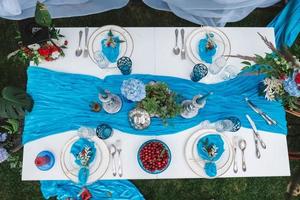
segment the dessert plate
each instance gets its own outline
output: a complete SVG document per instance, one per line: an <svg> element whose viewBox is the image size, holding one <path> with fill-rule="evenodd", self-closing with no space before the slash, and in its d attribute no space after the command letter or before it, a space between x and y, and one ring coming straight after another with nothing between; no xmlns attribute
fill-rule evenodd
<svg viewBox="0 0 300 200"><path fill-rule="evenodd" d="M208 27L201 27L192 31L187 38L186 42L187 48L187 54L191 61L195 63L196 64L200 63L204 63L205 65L209 65L209 63L206 63L200 58L198 49L198 45L200 40L205 38L207 33L213 33L214 35L214 40L217 45L217 49L216 53L213 57L213 63L216 58L217 58L221 56L228 55L230 55L231 51L231 46L230 41L226 34L219 29L218 28ZM225 58L228 59L228 57Z"/></svg>
<svg viewBox="0 0 300 200"><path fill-rule="evenodd" d="M186 161L189 166L194 173L201 177L205 178L209 178L209 179L218 177L222 175L227 172L231 165L233 160L233 150L232 145L230 141L225 135L221 133L217 133L216 130L210 129L203 129L197 131L190 136L186 143L185 148L185 155ZM225 150L221 158L217 161L216 160L217 170L217 175L214 177L210 177L205 173L204 169L205 161L199 157L199 156L196 150L197 142L200 138L205 136L209 134L217 134L221 135L225 145Z"/></svg>
<svg viewBox="0 0 300 200"><path fill-rule="evenodd" d="M101 53L102 49L101 44L101 40L108 37L107 36L108 32L111 30L114 36L119 36L119 39L125 41L125 42L120 43L120 52L118 58L118 59L123 56L130 57L133 51L134 46L132 37L131 36L128 31L121 27L113 25L109 25L101 27L100 28L93 32L89 39L88 44L89 58L96 64L98 63L94 57L95 52L100 51ZM113 68L117 67L115 63L109 63L109 66L106 68Z"/></svg>
<svg viewBox="0 0 300 200"><path fill-rule="evenodd" d="M96 154L95 158L92 163L91 162L89 166L90 174L87 182L88 184L98 180L99 179L103 176L107 169L108 168L110 156L109 155L109 151L105 143L96 136L94 136L94 137L90 139L94 142L96 150ZM61 153L61 166L64 173L68 178L74 182L78 183L78 175L80 168L80 166L75 163L75 158L71 153L71 148L74 143L80 138L79 136L75 136L67 142L63 149Z"/></svg>

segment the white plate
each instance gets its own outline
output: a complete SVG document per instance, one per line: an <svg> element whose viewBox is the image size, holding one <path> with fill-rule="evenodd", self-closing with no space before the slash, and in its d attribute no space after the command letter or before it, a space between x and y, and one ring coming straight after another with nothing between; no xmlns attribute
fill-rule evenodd
<svg viewBox="0 0 300 200"><path fill-rule="evenodd" d="M89 166L90 174L87 181L87 184L94 182L101 178L107 170L109 163L110 156L109 155L109 151L105 143L96 136L90 139L94 142L96 150L96 155L94 160L93 161ZM71 152L71 148L74 143L80 138L79 136L75 136L75 137L68 141L64 147L61 154L61 166L64 173L68 178L74 182L78 183L78 175L80 167L75 163L75 158Z"/></svg>
<svg viewBox="0 0 300 200"><path fill-rule="evenodd" d="M221 137L224 142L224 151L221 157L215 162L217 169L218 170L219 170L226 166L226 165L229 160L231 152L230 149L230 144L228 144L226 138L222 137L224 136L219 134ZM205 133L207 134L202 134L197 137L194 141L193 148L193 158L198 161L199 164L204 168L206 162L199 156L197 148L197 145L200 139L212 133ZM216 133L218 134L219 133L215 132Z"/></svg>
<svg viewBox="0 0 300 200"><path fill-rule="evenodd" d="M204 160L201 164L198 159L202 159L197 156L196 160L194 156L195 147L194 146L197 139L208 134L217 134L216 130L210 129L203 129L197 131L191 135L189 139L187 141L185 147L185 157L186 161L193 172L199 176L205 178L209 178L209 179L218 177L222 175L227 172L231 165L233 160L233 150L232 145L230 141L226 136L221 133L219 133L224 140L224 142L228 144L229 157L228 160L223 167L217 170L217 175L214 177L210 177L206 174L204 170L203 164Z"/></svg>
<svg viewBox="0 0 300 200"><path fill-rule="evenodd" d="M127 31L121 27L113 25L108 25L106 26L100 27L100 28L93 32L89 39L88 44L88 46L89 56L94 63L97 64L97 63L94 57L94 53L97 51L102 51L101 42L102 39L107 38L107 33L111 30L113 31L112 32L115 36L119 36L119 39L124 41L126 42L120 43L120 52L118 58L118 59L123 56L125 56L130 57L132 53L134 47L133 40L131 36L128 31ZM109 68L113 68L117 67L116 62L114 63L110 63L108 67Z"/></svg>
<svg viewBox="0 0 300 200"><path fill-rule="evenodd" d="M206 37L206 33L213 33L215 41L218 47L216 53L213 58L213 63L216 58L217 58L223 55L230 55L231 51L231 45L229 39L225 33L220 30L216 28L208 27L203 27L195 29L191 32L187 38L186 42L187 52L188 57L196 64L204 62L203 63L206 65L210 65L210 64L203 61L201 59L198 52L198 45L200 40L205 38Z"/></svg>

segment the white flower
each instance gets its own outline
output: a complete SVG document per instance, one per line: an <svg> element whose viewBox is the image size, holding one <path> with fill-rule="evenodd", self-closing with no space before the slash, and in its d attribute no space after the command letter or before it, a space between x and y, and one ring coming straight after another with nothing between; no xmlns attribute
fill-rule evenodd
<svg viewBox="0 0 300 200"><path fill-rule="evenodd" d="M32 50L38 50L41 46L39 44L35 43L35 44L28 45L27 47Z"/></svg>
<svg viewBox="0 0 300 200"><path fill-rule="evenodd" d="M60 55L61 54L57 51L56 51L52 53L51 56L53 59L57 59Z"/></svg>
<svg viewBox="0 0 300 200"><path fill-rule="evenodd" d="M265 78L263 82L266 87L264 90L265 94L265 98L270 101L271 101L275 100L276 96L276 95L280 94L283 88L282 83L282 81L273 77L269 78Z"/></svg>

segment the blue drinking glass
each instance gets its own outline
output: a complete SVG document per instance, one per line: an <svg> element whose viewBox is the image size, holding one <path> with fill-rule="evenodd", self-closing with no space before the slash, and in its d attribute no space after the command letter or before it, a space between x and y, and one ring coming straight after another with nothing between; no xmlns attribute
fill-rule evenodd
<svg viewBox="0 0 300 200"><path fill-rule="evenodd" d="M131 74L132 70L132 62L130 58L125 56L124 56L120 58L119 58L117 62L117 66L119 70L120 70L123 75L127 75Z"/></svg>
<svg viewBox="0 0 300 200"><path fill-rule="evenodd" d="M207 66L201 63L200 64L196 64L193 68L193 70L191 74L190 75L191 80L195 82L198 82L199 81L208 74L208 70Z"/></svg>
<svg viewBox="0 0 300 200"><path fill-rule="evenodd" d="M96 134L99 138L104 140L109 138L109 136L110 138L113 132L113 129L107 124L99 124L101 125L97 126L96 130Z"/></svg>

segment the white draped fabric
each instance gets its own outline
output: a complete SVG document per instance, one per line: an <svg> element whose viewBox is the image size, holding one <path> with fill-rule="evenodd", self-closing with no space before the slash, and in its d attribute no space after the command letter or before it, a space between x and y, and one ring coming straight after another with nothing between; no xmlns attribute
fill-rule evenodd
<svg viewBox="0 0 300 200"><path fill-rule="evenodd" d="M199 24L203 25L216 26L224 26L228 22L233 22L238 21L244 18L257 7L267 7L273 5L281 0L143 0L147 5L155 9L170 11L176 15L189 21Z"/></svg>
<svg viewBox="0 0 300 200"><path fill-rule="evenodd" d="M106 11L123 7L130 1L128 0L41 0L39 1L46 4L53 18L79 16L91 14L98 13ZM34 15L35 7L37 0L0 0L0 17L11 19L23 19L35 16Z"/></svg>

